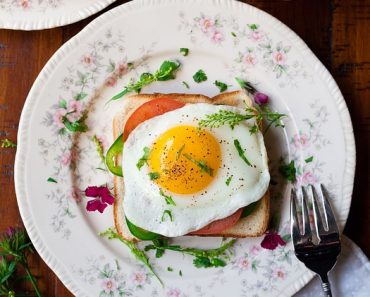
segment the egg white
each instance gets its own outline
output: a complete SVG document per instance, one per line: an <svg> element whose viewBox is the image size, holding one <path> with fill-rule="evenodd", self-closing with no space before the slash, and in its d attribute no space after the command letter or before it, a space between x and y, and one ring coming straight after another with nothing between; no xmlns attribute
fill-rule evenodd
<svg viewBox="0 0 370 297"><path fill-rule="evenodd" d="M132 223L147 230L169 237L177 237L202 228L213 221L229 216L241 208L259 200L264 195L268 188L270 180L270 176L268 168L267 155L262 135L260 132L251 135L249 129L254 124L254 120L245 121L232 129L227 125L218 128L206 129L214 135L216 139L221 140L221 166L213 180L205 189L195 194L183 195L177 194L164 190L166 194L172 196L176 206L166 204L164 197L160 195L160 187L148 177L149 169L146 164L139 171L135 164L142 156L144 147L151 148L157 137L169 129L181 125L191 125L197 127L199 120L204 119L207 115L216 113L220 110L228 110L243 113L242 109L228 106L199 103L189 105L153 118L141 123L129 136L124 146L122 164L125 190L123 206L125 214ZM240 157L234 145L234 139L238 139L242 148L246 150L246 155L248 159L255 167L248 166ZM162 216L165 210L171 210L173 222L168 217L162 222ZM224 183L231 174L233 176L229 186Z"/></svg>

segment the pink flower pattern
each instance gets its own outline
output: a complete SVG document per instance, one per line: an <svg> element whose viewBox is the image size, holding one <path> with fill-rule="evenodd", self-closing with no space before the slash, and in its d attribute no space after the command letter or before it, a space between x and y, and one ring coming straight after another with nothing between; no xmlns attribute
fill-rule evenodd
<svg viewBox="0 0 370 297"><path fill-rule="evenodd" d="M20 6L24 9L26 9L30 7L31 3L31 1L29 0L20 0L19 2L19 6Z"/></svg>
<svg viewBox="0 0 370 297"><path fill-rule="evenodd" d="M242 257L238 259L237 264L238 262L238 267L242 270L246 270L250 267L250 263L247 257Z"/></svg>
<svg viewBox="0 0 370 297"><path fill-rule="evenodd" d="M301 134L296 134L293 138L293 142L295 147L298 149L305 149L309 144L309 139L307 135L305 134L303 134L299 133Z"/></svg>
<svg viewBox="0 0 370 297"><path fill-rule="evenodd" d="M181 293L179 289L175 288L171 289L167 292L167 297L180 297L181 295Z"/></svg>
<svg viewBox="0 0 370 297"><path fill-rule="evenodd" d="M284 52L280 51L275 51L274 53L273 51L272 58L273 56L273 61L278 65L285 65L286 63L286 54Z"/></svg>
<svg viewBox="0 0 370 297"><path fill-rule="evenodd" d="M57 128L64 128L63 119L67 112L65 109L58 109L54 112L53 117L53 121Z"/></svg>
<svg viewBox="0 0 370 297"><path fill-rule="evenodd" d="M132 282L136 285L144 285L146 281L147 277L145 273L141 272L134 272L131 276L131 278Z"/></svg>
<svg viewBox="0 0 370 297"><path fill-rule="evenodd" d="M256 65L257 61L257 58L255 54L251 53L248 52L248 53L244 55L243 60L245 64L249 66L253 66Z"/></svg>
<svg viewBox="0 0 370 297"><path fill-rule="evenodd" d="M285 278L285 273L282 267L279 267L275 269L272 274L272 277L276 280L281 279L279 280L284 280Z"/></svg>
<svg viewBox="0 0 370 297"><path fill-rule="evenodd" d="M202 32L206 33L214 28L215 23L214 22L211 18L205 17L204 17L200 20L200 24Z"/></svg>
<svg viewBox="0 0 370 297"><path fill-rule="evenodd" d="M116 290L117 286L116 282L112 279L110 278L106 278L108 279L104 279L102 283L103 291L107 294L113 293Z"/></svg>

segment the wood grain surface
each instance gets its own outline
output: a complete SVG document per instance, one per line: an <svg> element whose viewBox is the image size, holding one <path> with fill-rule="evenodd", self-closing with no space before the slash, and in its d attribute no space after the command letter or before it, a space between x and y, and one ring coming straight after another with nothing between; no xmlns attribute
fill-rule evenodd
<svg viewBox="0 0 370 297"><path fill-rule="evenodd" d="M301 37L329 70L336 80L346 100L353 122L357 151L357 164L353 200L349 218L344 233L351 238L370 256L370 177L369 173L370 119L370 0L251 0L246 2L264 10L285 23ZM99 14L74 24L58 28L40 31L27 32L7 30L0 30L0 139L8 138L16 141L17 129L21 111L26 97L36 77L47 61L60 46L76 34ZM0 187L1 191L0 208L0 232L4 231L9 226L22 225L16 201L13 179L15 149L0 149ZM39 283L44 296L54 296L63 297L72 295L36 253L32 257L32 270L39 278ZM127 1L118 1L102 12L106 11Z"/></svg>

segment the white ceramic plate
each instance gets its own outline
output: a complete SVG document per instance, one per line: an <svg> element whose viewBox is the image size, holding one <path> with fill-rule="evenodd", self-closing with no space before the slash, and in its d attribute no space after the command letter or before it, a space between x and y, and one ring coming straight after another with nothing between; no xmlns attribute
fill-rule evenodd
<svg viewBox="0 0 370 297"><path fill-rule="evenodd" d="M125 246L117 242L99 238L98 233L113 225L111 207L103 214L86 212L85 207L87 199L80 194L87 186L103 184L112 177L96 168L101 165L91 138L95 133L108 146L112 143L111 120L116 111L120 109L120 101L105 105L108 99L122 89L127 82L144 71L153 71L166 59L180 59L182 67L175 80L154 84L142 91L147 92L187 92L214 95L219 91L213 84L215 79L226 82L236 89L235 76L246 78L271 97L271 107L288 115L285 130L272 128L265 138L271 164L271 173L275 185L271 186L273 213L281 216L279 233L285 236L289 231L288 194L289 188L277 173L280 157L294 159L298 167L297 184L325 183L333 195L333 203L340 227L344 226L350 206L355 163L355 149L351 122L345 102L336 84L328 72L302 41L289 29L273 17L251 6L227 0L185 1L162 0L158 1L135 1L108 12L94 21L62 47L47 64L38 77L26 101L19 128L15 178L18 201L24 223L38 252L68 288L77 296L121 296L125 293L137 296L291 296L313 277L295 257L290 243L273 251L265 250L260 247L261 238L238 240L231 262L224 269L194 269L191 258L169 252L159 260L151 255L151 260L166 286L162 288L151 274L134 259ZM91 130L80 135L73 135L64 131L60 119L69 110L75 110L77 118L84 109L90 111L87 123ZM181 244L202 247L217 247L221 239L211 239L182 237L175 241ZM208 75L208 81L200 84L192 82L192 75L201 67ZM179 47L188 47L191 53L186 57L180 56ZM47 183L49 177L55 178L59 183ZM186 80L190 85L189 91L181 84ZM134 69L126 70L129 62L134 63ZM304 162L313 155L313 162ZM173 267L173 272L166 271L168 266Z"/></svg>
<svg viewBox="0 0 370 297"><path fill-rule="evenodd" d="M0 28L19 30L39 30L57 27L73 23L86 18L96 13L115 1L116 0L33 0L0 0Z"/></svg>

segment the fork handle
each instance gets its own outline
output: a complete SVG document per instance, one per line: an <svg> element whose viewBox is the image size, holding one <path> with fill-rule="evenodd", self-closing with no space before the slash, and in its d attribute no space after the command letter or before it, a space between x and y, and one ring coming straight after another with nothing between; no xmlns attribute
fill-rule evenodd
<svg viewBox="0 0 370 297"><path fill-rule="evenodd" d="M331 287L330 284L327 274L323 274L325 275L320 275L320 276L322 283L322 287L324 294L325 297L332 297Z"/></svg>

